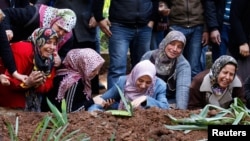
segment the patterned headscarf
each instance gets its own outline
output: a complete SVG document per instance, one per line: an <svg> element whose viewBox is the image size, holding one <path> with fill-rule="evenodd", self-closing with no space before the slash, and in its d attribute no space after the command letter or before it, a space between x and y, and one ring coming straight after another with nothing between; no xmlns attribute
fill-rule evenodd
<svg viewBox="0 0 250 141"><path fill-rule="evenodd" d="M72 29L75 27L77 18L76 17L75 12L70 9L60 9L48 6L42 4L40 7L39 11L40 17L40 27L52 27L53 24L56 23L63 29L70 33L67 33L61 40L60 38L59 47L60 47L71 37L72 33Z"/></svg>
<svg viewBox="0 0 250 141"><path fill-rule="evenodd" d="M219 57L213 64L210 70L209 77L210 77L210 81L212 88L215 92L221 93L219 89L220 89L217 81L218 76L220 72L224 66L230 63L231 64L235 65L235 66L237 70L237 61L232 57L228 55L223 55Z"/></svg>
<svg viewBox="0 0 250 141"><path fill-rule="evenodd" d="M42 71L46 74L49 74L53 65L53 55L50 56L52 57L46 58L42 57L41 54L40 50L47 42L49 40L53 38L58 39L57 33L52 29L50 28L37 28L31 35L28 39L29 40L32 42L34 49L35 54L34 57L35 61L35 65L37 68L37 69Z"/></svg>
<svg viewBox="0 0 250 141"><path fill-rule="evenodd" d="M131 101L143 95L145 95L152 96L154 92L154 88L156 80L156 70L154 64L150 62L152 61L147 60L143 60L137 64L136 65L132 70L130 74L127 76L127 80L124 89L124 94L125 98L126 98L130 101ZM149 76L151 78L152 82L150 86L143 92L138 92L138 87L137 89L136 83L137 79L145 75ZM121 100L119 107L121 110L123 106L123 104Z"/></svg>
<svg viewBox="0 0 250 141"><path fill-rule="evenodd" d="M58 71L57 75L66 75L61 82L59 88L57 98L59 101L63 99L65 94L70 87L76 82L81 78L84 85L84 89L83 92L86 96L88 98L92 97L91 96L91 80L89 77L92 71L99 67L99 70L104 63L104 59L94 50L89 48L86 48L82 49L73 49L69 51L63 62L64 68L59 70Z"/></svg>
<svg viewBox="0 0 250 141"><path fill-rule="evenodd" d="M163 75L168 75L175 62L177 58L172 59L168 58L166 52L165 54L165 49L167 45L171 43L173 41L179 41L183 43L183 44L185 48L186 40L186 39L183 33L178 31L170 31L167 35L161 42L159 46L159 49L155 50L152 55L155 61L156 70L158 74Z"/></svg>

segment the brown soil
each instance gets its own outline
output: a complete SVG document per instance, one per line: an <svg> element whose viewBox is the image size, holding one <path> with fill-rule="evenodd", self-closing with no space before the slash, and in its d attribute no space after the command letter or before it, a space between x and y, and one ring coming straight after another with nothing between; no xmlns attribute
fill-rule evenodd
<svg viewBox="0 0 250 141"><path fill-rule="evenodd" d="M115 141L190 141L207 140L207 130L199 131L192 131L185 135L183 131L170 130L165 127L165 125L172 125L172 123L166 115L167 113L172 115L177 118L189 117L189 113L197 113L197 111L175 110L162 110L154 108L145 110L141 109L135 109L133 117L121 117L113 116L108 113L99 112L91 113L85 111L81 112L68 114L69 124L65 133L65 135L80 128L80 133L85 133L89 137L91 141L111 141L112 135L115 135ZM19 141L30 141L35 129L38 124L43 118L47 113L14 112L5 112L0 115L0 141L10 141L10 137L6 126L3 122L5 121L10 122L14 127L16 118L16 114L19 115L19 124L18 137ZM47 129L48 131L51 129Z"/></svg>
<svg viewBox="0 0 250 141"><path fill-rule="evenodd" d="M192 131L186 135L183 131L175 131L167 129L164 125L171 125L173 124L170 120L165 114L170 114L177 118L181 118L188 117L192 113L196 113L199 111L179 110L162 110L155 108L145 110L141 109L135 109L133 117L121 117L113 116L108 113L99 112L91 113L84 111L76 113L72 113L68 114L68 118L69 124L66 131L63 133L66 135L73 131L78 129L81 131L78 133L85 133L89 137L91 141L111 141L113 135L115 136L113 140L118 141L199 141L207 139L207 130L199 131ZM44 117L46 115L52 113L36 113L7 110L3 108L0 108L0 141L11 141L10 136L7 127L4 122L9 122L15 127L16 115L19 115L19 122L18 137L19 141L31 141L31 138L38 124ZM102 84L106 85L106 74L101 74L100 79ZM45 135L43 140L46 141L46 137ZM51 129L47 129L48 133ZM102 93L106 90L104 90L100 93Z"/></svg>

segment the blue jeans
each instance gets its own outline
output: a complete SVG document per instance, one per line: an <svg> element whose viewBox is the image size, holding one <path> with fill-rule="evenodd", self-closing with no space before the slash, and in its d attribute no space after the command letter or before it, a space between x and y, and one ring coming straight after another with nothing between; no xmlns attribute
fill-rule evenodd
<svg viewBox="0 0 250 141"><path fill-rule="evenodd" d="M140 60L143 54L148 51L150 50L150 44L152 28L148 27L149 26L137 27L128 27L124 25L117 23L112 23L112 25L110 28L112 35L109 40L109 49L110 64L108 74L108 89L112 87L115 82L117 81L120 76L125 75L126 75L127 70L127 55L128 51L130 51L131 63L131 67L135 66Z"/></svg>
<svg viewBox="0 0 250 141"><path fill-rule="evenodd" d="M203 25L196 26L192 27L185 27L174 25L173 24L170 28L181 32L185 35L186 39L186 45L184 48L183 54L190 64L191 68L191 72L192 78L197 74L202 71L203 71L203 68L204 64L201 64L202 48L203 48L202 43Z"/></svg>
<svg viewBox="0 0 250 141"><path fill-rule="evenodd" d="M227 53L227 48L229 45L229 37L228 37L230 30L230 25L226 25L224 23L220 32L221 36L221 42L219 46L218 45L214 45L213 43L212 48L212 60L213 62L218 58L223 55L226 55Z"/></svg>
<svg viewBox="0 0 250 141"><path fill-rule="evenodd" d="M150 50L154 50L159 48L159 45L163 39L164 39L165 35L164 31L153 31L152 34L151 41Z"/></svg>

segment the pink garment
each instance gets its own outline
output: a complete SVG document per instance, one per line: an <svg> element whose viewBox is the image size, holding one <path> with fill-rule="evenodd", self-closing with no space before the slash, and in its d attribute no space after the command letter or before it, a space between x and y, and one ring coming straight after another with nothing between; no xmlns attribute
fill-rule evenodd
<svg viewBox="0 0 250 141"><path fill-rule="evenodd" d="M61 82L59 88L57 98L58 100L62 100L64 98L65 94L70 87L76 82L80 79L82 79L84 86L85 84L84 88L83 93L86 94L87 98L91 98L91 80L89 77L93 70L98 69L100 70L101 67L104 63L104 59L94 50L89 48L85 48L83 49L73 49L69 51L63 62L64 68L59 70L58 69L57 75L66 75Z"/></svg>

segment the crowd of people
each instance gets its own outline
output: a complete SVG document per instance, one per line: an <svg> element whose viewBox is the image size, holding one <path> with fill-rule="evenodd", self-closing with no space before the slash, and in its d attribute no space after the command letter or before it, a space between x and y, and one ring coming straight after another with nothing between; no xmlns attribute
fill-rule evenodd
<svg viewBox="0 0 250 141"><path fill-rule="evenodd" d="M66 99L67 112L88 111L115 109L125 109L124 104L120 96L118 87L123 93L125 98L132 103L133 108L144 108L157 107L163 109L200 109L209 103L225 108L229 107L234 98L239 98L250 109L250 51L249 47L250 39L250 18L246 18L250 11L250 2L246 0L196 0L192 1L178 0L152 0L136 1L110 0L108 17L104 17L103 9L105 0L88 0L80 1L48 0L26 1L21 2L13 0L2 0L0 6L0 106L26 111L45 112L50 110L47 104L47 98L61 111L61 100ZM107 89L104 93L100 93L99 73L105 61L100 54L100 30L108 37L108 45L109 61L107 81ZM206 60L206 49L211 49L212 55L212 66L207 69ZM131 62L127 62L127 55L129 51Z"/></svg>

